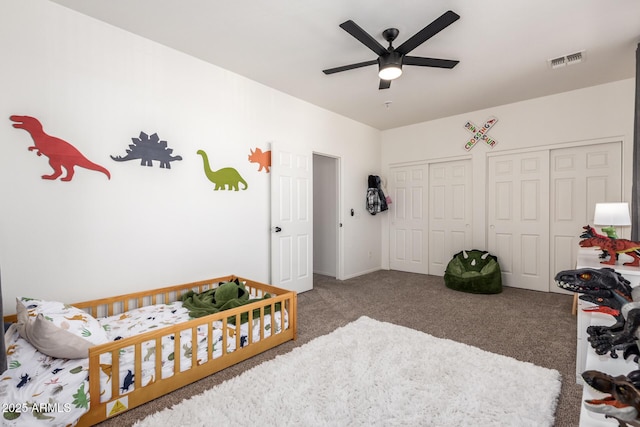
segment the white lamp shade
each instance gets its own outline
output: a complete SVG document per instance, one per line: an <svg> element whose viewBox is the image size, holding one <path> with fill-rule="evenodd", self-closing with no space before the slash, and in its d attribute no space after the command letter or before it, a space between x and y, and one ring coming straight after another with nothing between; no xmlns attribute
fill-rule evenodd
<svg viewBox="0 0 640 427"><path fill-rule="evenodd" d="M613 226L631 226L631 220L629 210L628 203L597 203L595 208L594 219L594 225Z"/></svg>

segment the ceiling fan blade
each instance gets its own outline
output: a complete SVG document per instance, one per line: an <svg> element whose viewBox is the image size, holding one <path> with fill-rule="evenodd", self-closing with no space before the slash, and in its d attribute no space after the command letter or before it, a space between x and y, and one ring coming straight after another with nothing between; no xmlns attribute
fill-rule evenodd
<svg viewBox="0 0 640 427"><path fill-rule="evenodd" d="M379 42L366 32L354 22L351 19L339 25L342 28L367 47L379 56L383 55L387 53L387 49L382 46Z"/></svg>
<svg viewBox="0 0 640 427"><path fill-rule="evenodd" d="M399 46L395 50L403 54L407 54L418 46L444 29L460 18L460 16L453 11L449 10L442 15Z"/></svg>
<svg viewBox="0 0 640 427"><path fill-rule="evenodd" d="M371 61L367 61L348 65L333 68L329 69L323 70L323 73L328 74L326 75L335 73L354 69L358 68L375 64L379 63L378 62L377 60L369 60Z"/></svg>
<svg viewBox="0 0 640 427"><path fill-rule="evenodd" d="M457 60L451 60L432 58L420 57L408 56L404 56L403 61L403 65L407 65L422 66L430 67L445 68L450 69L456 66L460 62Z"/></svg>
<svg viewBox="0 0 640 427"><path fill-rule="evenodd" d="M386 89L390 88L391 82L391 80L382 80L381 78L379 85L379 90Z"/></svg>

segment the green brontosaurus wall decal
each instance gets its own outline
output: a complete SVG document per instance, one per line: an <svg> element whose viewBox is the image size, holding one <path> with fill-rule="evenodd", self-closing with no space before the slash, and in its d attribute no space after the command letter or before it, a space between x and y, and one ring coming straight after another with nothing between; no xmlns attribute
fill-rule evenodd
<svg viewBox="0 0 640 427"><path fill-rule="evenodd" d="M208 179L215 184L214 190L232 190L239 191L239 183L242 183L244 186L243 190L247 190L248 186L247 182L244 180L236 169L229 167L223 168L216 171L212 171L209 165L208 155L202 150L198 150L197 153L202 156L204 165L204 172Z"/></svg>

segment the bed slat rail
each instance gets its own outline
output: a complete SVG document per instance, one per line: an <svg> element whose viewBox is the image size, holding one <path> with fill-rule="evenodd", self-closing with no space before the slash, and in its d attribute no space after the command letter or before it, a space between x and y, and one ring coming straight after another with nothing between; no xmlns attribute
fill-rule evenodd
<svg viewBox="0 0 640 427"><path fill-rule="evenodd" d="M234 280L236 276L227 276L206 280L176 286L138 292L84 302L74 303L75 307L85 310L91 315L97 318L111 316L123 313L130 310L150 305L161 304L167 304L179 300L182 295L191 290L198 293L217 287L218 283Z"/></svg>
<svg viewBox="0 0 640 427"><path fill-rule="evenodd" d="M174 286L144 291L88 301L78 302L71 304L76 307L84 310L89 314L97 318L106 317L124 313L129 310L146 306L177 301L183 294L191 290L200 293L216 287L218 283L238 279L245 282L245 286L252 296L258 298L263 297L266 293L280 295L291 291L231 275ZM17 322L16 314L10 314L4 317L5 322Z"/></svg>

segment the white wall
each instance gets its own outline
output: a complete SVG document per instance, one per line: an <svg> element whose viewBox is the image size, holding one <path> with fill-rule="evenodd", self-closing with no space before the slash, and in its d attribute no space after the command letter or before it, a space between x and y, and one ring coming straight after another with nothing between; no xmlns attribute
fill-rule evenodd
<svg viewBox="0 0 640 427"><path fill-rule="evenodd" d="M0 126L0 259L5 313L14 313L14 297L21 295L52 298L70 302L235 273L260 281L269 281L269 175L247 160L250 148L269 148L269 141L294 141L312 150L341 158L342 184L344 273L348 278L380 267L380 218L362 216L358 221L348 218L346 209L355 204L363 209L367 175L380 172L380 132L201 61L44 0L20 0L0 4L0 49L3 59L0 71L0 116L5 124ZM26 150L33 143L26 131L13 128L8 118L13 114L34 116L42 121L46 132L69 141L87 157L111 171L111 181L99 173L80 168L71 182L41 180L40 175L51 173L47 158ZM185 160L173 162L171 170L140 166L137 161L115 163L109 156L122 154L139 132L156 133ZM250 185L247 191L212 191L213 185L205 177L198 149L208 152L212 169L235 167ZM366 255L374 249L373 260Z"/></svg>
<svg viewBox="0 0 640 427"><path fill-rule="evenodd" d="M634 100L635 78L607 84L477 111L382 132L382 170L388 175L390 165L423 160L454 159L471 155L473 172L473 235L473 246L481 248L486 247L486 154L499 152L561 146L594 142L623 141L623 201L631 201ZM463 126L468 120L480 127L492 115L499 119L487 135L499 142L492 149L480 141L470 152L465 151L464 145L471 135ZM388 222L384 217L382 227L382 267L388 269Z"/></svg>

